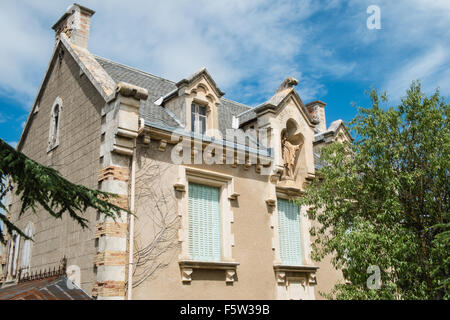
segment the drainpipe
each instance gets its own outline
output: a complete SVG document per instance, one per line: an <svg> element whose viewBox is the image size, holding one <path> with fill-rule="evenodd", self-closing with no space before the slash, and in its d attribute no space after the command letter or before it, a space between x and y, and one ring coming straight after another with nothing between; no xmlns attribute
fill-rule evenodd
<svg viewBox="0 0 450 320"><path fill-rule="evenodd" d="M128 278L128 282L127 299L132 301L133 271L133 266L134 244L134 224L135 202L135 183L136 149L136 143L135 141L133 151L131 169L131 179L130 202L130 210L132 214L130 216L129 227L129 255Z"/></svg>

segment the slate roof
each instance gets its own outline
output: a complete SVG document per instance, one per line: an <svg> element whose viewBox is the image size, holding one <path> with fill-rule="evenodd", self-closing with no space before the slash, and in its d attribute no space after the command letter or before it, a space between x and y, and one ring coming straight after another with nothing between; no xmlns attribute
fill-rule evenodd
<svg viewBox="0 0 450 320"><path fill-rule="evenodd" d="M0 289L0 300L93 300L89 295L79 288L65 276L57 276L36 280L27 281ZM71 288L68 287L68 283L72 284Z"/></svg>
<svg viewBox="0 0 450 320"><path fill-rule="evenodd" d="M232 120L233 116L237 117L241 113L250 109L251 111L251 108L247 106L221 97L221 103L219 106L219 130L224 133L225 129L232 128Z"/></svg>
<svg viewBox="0 0 450 320"><path fill-rule="evenodd" d="M180 126L175 117L171 112L162 106L156 105L154 102L160 98L172 92L177 89L176 83L171 81L134 68L123 65L98 56L94 56L97 61L111 77L116 83L120 81L126 82L147 89L149 94L148 98L141 107L140 116L144 118L147 122L171 129L179 128ZM219 129L224 135L227 128L231 130L233 117L245 111L251 110L251 107L245 105L225 98L221 98L221 103L219 106Z"/></svg>
<svg viewBox="0 0 450 320"><path fill-rule="evenodd" d="M152 123L173 128L179 127L179 125L173 117L163 107L153 104L156 100L177 88L174 82L153 75L130 67L125 66L115 62L96 56L97 61L111 77L116 83L123 81L144 88L148 90L148 99L144 102L140 109L140 116Z"/></svg>
<svg viewBox="0 0 450 320"><path fill-rule="evenodd" d="M257 117L256 113L253 109L249 109L245 111L238 115L240 125L241 124L243 124L256 118Z"/></svg>

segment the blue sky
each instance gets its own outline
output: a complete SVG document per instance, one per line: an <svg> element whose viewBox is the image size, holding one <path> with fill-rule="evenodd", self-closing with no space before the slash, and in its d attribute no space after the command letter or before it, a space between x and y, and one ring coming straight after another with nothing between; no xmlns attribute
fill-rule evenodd
<svg viewBox="0 0 450 320"><path fill-rule="evenodd" d="M325 0L267 1L263 0L189 1L78 0L79 3L96 11L91 23L91 36L89 48L92 53L177 81L206 66L227 98L254 106L270 98L285 77L293 76L300 80L297 90L305 103L317 99L326 102L327 123L339 118L350 121L357 111L351 104L369 106L369 101L364 91L372 87L388 93L392 104L398 103L412 80L421 79L425 92L432 93L437 86L445 97L450 97L450 0L347 1ZM0 50L0 137L14 146L18 140L50 58L54 43L53 25L73 1L33 0L13 1L0 1L0 27L2 31L2 43ZM381 30L369 30L365 23L369 15L366 11L369 5L378 5L381 11Z"/></svg>

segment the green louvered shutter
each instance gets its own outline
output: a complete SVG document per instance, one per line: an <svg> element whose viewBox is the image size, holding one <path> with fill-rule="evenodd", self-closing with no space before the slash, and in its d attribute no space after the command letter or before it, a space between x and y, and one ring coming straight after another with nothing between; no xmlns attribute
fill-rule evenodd
<svg viewBox="0 0 450 320"><path fill-rule="evenodd" d="M199 261L221 261L220 208L219 203L219 188L211 187L194 183L189 183L188 197L189 223L189 248L191 259Z"/></svg>
<svg viewBox="0 0 450 320"><path fill-rule="evenodd" d="M302 265L301 235L300 234L299 207L294 203L288 200L282 199L278 199L279 232L280 246L280 256L283 264L288 265Z"/></svg>

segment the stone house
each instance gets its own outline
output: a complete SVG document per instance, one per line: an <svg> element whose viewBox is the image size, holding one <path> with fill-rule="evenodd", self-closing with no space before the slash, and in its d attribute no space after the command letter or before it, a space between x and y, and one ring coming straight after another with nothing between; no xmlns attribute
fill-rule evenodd
<svg viewBox="0 0 450 320"><path fill-rule="evenodd" d="M292 200L301 196L320 164L317 151L320 147L337 139L351 140L341 120L335 121L327 130L325 118L325 103L317 101L304 104L296 90L297 80L288 77L267 102L253 108L226 98L205 67L186 78L175 82L94 55L88 49L90 22L94 11L74 3L53 26L55 33L54 51L17 147L23 153L42 164L56 168L64 177L75 183L118 194L116 204L131 211L134 215L123 214L115 222L87 209L90 228L84 230L67 216L58 221L43 212L27 213L19 219L15 216L19 203L14 197L8 203L13 221L34 238L34 242L24 241L17 235L9 240L5 253L5 283L15 281L19 274L54 266L64 257L78 274L77 280L84 291L98 299L321 299L319 292L327 292L341 276L331 265L329 259L319 262L311 261L309 228L313 222L305 216L306 208L299 208Z"/></svg>

